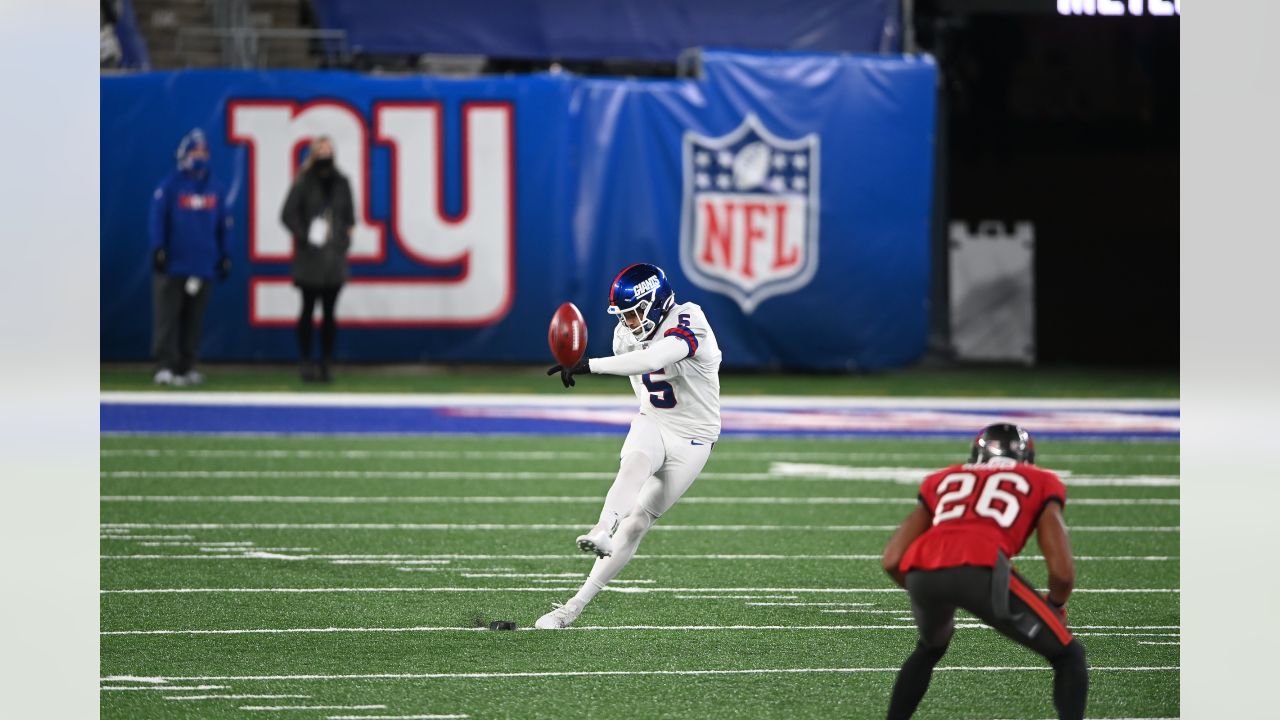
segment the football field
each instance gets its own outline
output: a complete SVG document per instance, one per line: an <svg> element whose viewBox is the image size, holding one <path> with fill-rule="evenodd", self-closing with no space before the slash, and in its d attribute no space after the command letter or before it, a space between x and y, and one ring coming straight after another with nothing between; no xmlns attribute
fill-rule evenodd
<svg viewBox="0 0 1280 720"><path fill-rule="evenodd" d="M592 564L572 540L594 522L616 466L621 436L245 436L129 434L103 436L101 463L101 708L103 718L479 718L523 717L882 718L896 670L916 641L906 597L879 568L879 554L894 526L911 510L923 472L964 459L967 440L724 438L692 491L646 536L635 559L568 631L533 631L532 621L575 591ZM1066 514L1077 559L1078 589L1070 604L1070 624L1085 646L1092 669L1089 718L1171 718L1179 715L1179 443L1040 440L1039 464L1062 472L1070 493ZM1050 718L1051 674L1043 661L960 614L958 632L917 715L921 718ZM1033 539L1016 565L1041 587L1046 576ZM516 632L488 631L490 620L515 620Z"/></svg>

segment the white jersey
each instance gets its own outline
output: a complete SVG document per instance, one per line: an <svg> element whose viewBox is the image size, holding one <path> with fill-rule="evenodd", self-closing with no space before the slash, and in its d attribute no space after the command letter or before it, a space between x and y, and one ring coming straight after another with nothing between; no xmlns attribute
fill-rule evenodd
<svg viewBox="0 0 1280 720"><path fill-rule="evenodd" d="M712 442L718 440L721 428L718 373L722 357L715 335L700 307L693 303L682 303L672 307L649 341L636 341L630 331L619 324L615 329L613 345L614 355L621 355L646 348L652 343L671 335L685 342L690 349L687 356L657 371L628 377L640 402L640 414L651 417L664 429L680 437Z"/></svg>

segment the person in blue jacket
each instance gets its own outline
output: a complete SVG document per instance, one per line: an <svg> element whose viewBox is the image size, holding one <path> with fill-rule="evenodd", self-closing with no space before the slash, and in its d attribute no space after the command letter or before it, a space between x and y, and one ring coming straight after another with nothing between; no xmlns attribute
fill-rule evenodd
<svg viewBox="0 0 1280 720"><path fill-rule="evenodd" d="M231 223L224 190L209 174L209 149L204 133L197 127L186 134L177 148L177 169L162 181L154 192L150 214L150 246L154 270L153 285L153 352L157 365L153 382L163 385L190 385L203 383L203 376L195 369L202 321L210 292L209 282L215 277L226 279L232 266L227 251L227 237Z"/></svg>

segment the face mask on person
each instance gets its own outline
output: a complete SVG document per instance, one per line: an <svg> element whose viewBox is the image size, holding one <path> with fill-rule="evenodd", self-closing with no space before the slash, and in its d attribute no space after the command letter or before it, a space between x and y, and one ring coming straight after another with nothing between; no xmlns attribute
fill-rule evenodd
<svg viewBox="0 0 1280 720"><path fill-rule="evenodd" d="M196 174L202 174L208 171L209 163L208 158L191 158L187 161L186 166L187 170Z"/></svg>
<svg viewBox="0 0 1280 720"><path fill-rule="evenodd" d="M324 175L330 174L334 168L334 160L329 156L328 158L318 158L314 161L313 166L316 171L321 174Z"/></svg>

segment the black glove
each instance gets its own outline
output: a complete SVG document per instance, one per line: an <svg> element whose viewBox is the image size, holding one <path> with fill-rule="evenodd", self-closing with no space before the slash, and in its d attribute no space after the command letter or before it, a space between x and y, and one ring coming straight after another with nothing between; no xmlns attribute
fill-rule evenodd
<svg viewBox="0 0 1280 720"><path fill-rule="evenodd" d="M572 377L577 374L590 374L589 360L584 358L571 368L565 368L558 364L548 369L547 373L548 377L559 373L565 388L573 387L576 383Z"/></svg>
<svg viewBox="0 0 1280 720"><path fill-rule="evenodd" d="M222 256L219 261L217 267L217 273L220 281L225 281L229 276L231 271L232 265L231 259L227 256Z"/></svg>
<svg viewBox="0 0 1280 720"><path fill-rule="evenodd" d="M167 255L165 249L161 247L156 249L153 254L153 267L156 272L165 272L167 264Z"/></svg>

